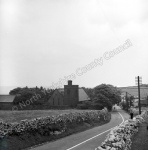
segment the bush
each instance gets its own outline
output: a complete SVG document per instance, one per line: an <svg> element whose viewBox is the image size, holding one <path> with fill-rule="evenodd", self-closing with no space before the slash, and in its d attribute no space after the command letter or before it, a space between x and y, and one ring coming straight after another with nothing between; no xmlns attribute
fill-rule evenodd
<svg viewBox="0 0 148 150"><path fill-rule="evenodd" d="M90 109L87 107L89 106L84 103L81 104L78 104L77 107L77 109Z"/></svg>
<svg viewBox="0 0 148 150"><path fill-rule="evenodd" d="M90 107L92 108L90 109L100 110L104 108L105 107L101 104L97 103L92 103Z"/></svg>
<svg viewBox="0 0 148 150"><path fill-rule="evenodd" d="M120 104L122 107L122 109L127 111L128 110L126 102L121 102Z"/></svg>
<svg viewBox="0 0 148 150"><path fill-rule="evenodd" d="M94 98L93 103L94 108L96 104L97 109L98 108L102 108L101 109L105 107L110 111L112 110L112 104L108 98L101 94L99 94Z"/></svg>
<svg viewBox="0 0 148 150"><path fill-rule="evenodd" d="M81 102L81 103L77 105L77 109L93 109L92 106L92 101L85 101ZM102 110L104 108L103 106ZM101 110L100 108L99 110Z"/></svg>

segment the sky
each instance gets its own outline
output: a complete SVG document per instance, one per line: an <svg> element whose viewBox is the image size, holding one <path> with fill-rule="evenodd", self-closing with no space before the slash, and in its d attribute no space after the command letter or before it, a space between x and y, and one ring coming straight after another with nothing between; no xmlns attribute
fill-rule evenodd
<svg viewBox="0 0 148 150"><path fill-rule="evenodd" d="M12 89L16 87L30 87L37 86L50 87L61 81L65 82L69 79L73 80L73 84L79 85L81 87L94 87L102 83L109 84L116 86L131 86L135 85L135 76L142 76L142 83L148 84L148 27L148 0L64 0L0 0L0 94L7 94ZM120 47L124 48L124 44L128 41L131 45L115 55L114 51ZM100 60L98 65L88 70L86 66L96 60Z"/></svg>

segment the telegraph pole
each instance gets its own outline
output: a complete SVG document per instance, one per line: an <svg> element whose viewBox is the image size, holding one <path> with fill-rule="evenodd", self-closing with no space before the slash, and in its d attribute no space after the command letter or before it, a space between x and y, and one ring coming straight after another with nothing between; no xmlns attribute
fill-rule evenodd
<svg viewBox="0 0 148 150"><path fill-rule="evenodd" d="M140 80L138 75L138 91L139 103L139 114L141 114L141 109L140 96Z"/></svg>
<svg viewBox="0 0 148 150"><path fill-rule="evenodd" d="M126 108L128 111L128 100L127 91L126 94Z"/></svg>
<svg viewBox="0 0 148 150"><path fill-rule="evenodd" d="M140 85L142 81L142 78L138 76L137 78L136 76L136 83L138 83L138 92L139 104L139 114L141 114L141 109L140 96Z"/></svg>

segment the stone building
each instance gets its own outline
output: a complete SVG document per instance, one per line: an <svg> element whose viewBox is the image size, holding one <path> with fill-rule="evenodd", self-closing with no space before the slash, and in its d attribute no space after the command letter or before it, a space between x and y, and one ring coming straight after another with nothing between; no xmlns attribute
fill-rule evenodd
<svg viewBox="0 0 148 150"><path fill-rule="evenodd" d="M14 95L0 95L0 110L11 110L13 105L13 101L15 97Z"/></svg>
<svg viewBox="0 0 148 150"><path fill-rule="evenodd" d="M51 106L65 106L76 107L79 102L91 100L90 99L89 97L83 88L79 88L79 86L77 85L73 85L71 80L69 80L68 83L68 85L64 85L64 89L60 88L62 89L56 89L50 98L48 102Z"/></svg>
<svg viewBox="0 0 148 150"><path fill-rule="evenodd" d="M73 107L77 106L79 99L79 89L78 91L79 87L78 85L72 85L72 81L70 79L68 82L68 85L64 85L64 103L69 106Z"/></svg>

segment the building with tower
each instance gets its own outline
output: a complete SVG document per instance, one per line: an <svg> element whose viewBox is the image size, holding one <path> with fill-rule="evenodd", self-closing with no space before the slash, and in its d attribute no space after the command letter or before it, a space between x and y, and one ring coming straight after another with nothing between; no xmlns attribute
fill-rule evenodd
<svg viewBox="0 0 148 150"><path fill-rule="evenodd" d="M50 98L48 102L51 106L65 106L76 107L79 102L91 100L90 99L89 97L83 88L79 88L79 86L77 85L73 85L71 80L69 80L68 83L68 85L64 85L64 88L58 89L56 89Z"/></svg>

